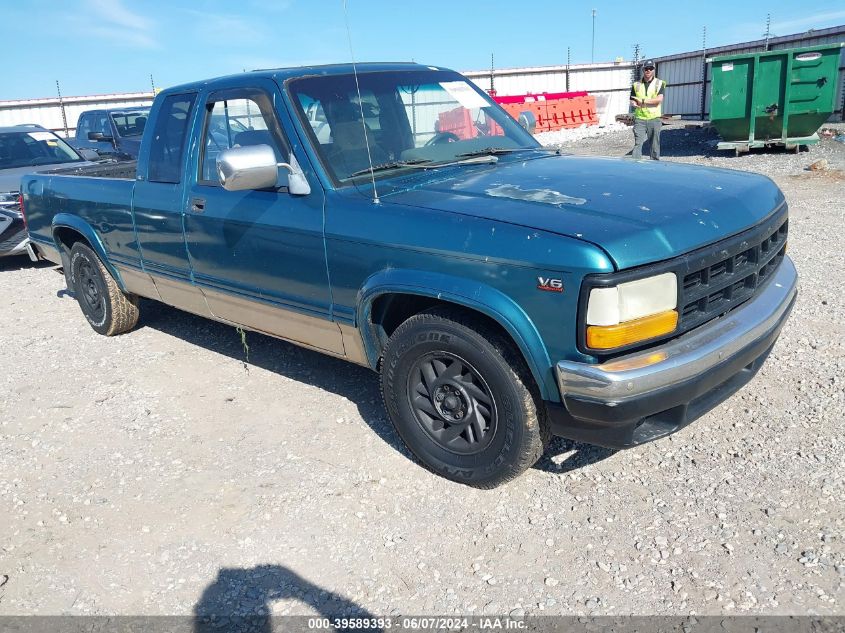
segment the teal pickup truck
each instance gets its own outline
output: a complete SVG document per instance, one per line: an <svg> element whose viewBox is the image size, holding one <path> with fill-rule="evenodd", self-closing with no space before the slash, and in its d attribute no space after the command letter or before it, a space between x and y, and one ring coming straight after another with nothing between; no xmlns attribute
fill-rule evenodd
<svg viewBox="0 0 845 633"><path fill-rule="evenodd" d="M458 73L437 67L399 63L326 66L259 71L169 88L155 98L136 163L101 164L23 177L22 204L33 243L42 256L63 265L67 283L92 327L104 336L130 331L139 319L139 298L155 299L198 315L281 338L379 371L387 411L402 439L425 466L445 477L477 487L494 487L534 465L552 434L618 449L664 437L701 416L750 380L768 356L795 301L797 275L786 252L788 209L781 191L765 176L652 161L564 156L544 148L480 90Z"/></svg>

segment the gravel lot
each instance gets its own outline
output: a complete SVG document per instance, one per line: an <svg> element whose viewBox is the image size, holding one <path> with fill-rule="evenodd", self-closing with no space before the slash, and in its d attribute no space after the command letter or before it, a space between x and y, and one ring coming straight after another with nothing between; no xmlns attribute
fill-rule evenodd
<svg viewBox="0 0 845 633"><path fill-rule="evenodd" d="M845 235L843 217L845 144L830 140L801 154L756 151L740 158L715 152L710 131L680 127L664 130L664 158L768 173L783 188L791 208L789 251L802 274L799 302L768 362L752 384L686 430L655 443L619 453L556 439L538 466L505 488L481 492L433 476L413 462L385 417L375 373L265 337L249 333L249 363L234 329L149 302L143 303L140 327L128 335L107 339L92 332L56 271L21 259L0 261L0 319L4 352L0 366L0 614L185 614L224 611L308 614L364 609L374 614L843 614L845 572L843 434L845 367ZM633 137L626 128L564 146L574 153L625 155ZM810 173L805 167L823 156L833 171Z"/></svg>

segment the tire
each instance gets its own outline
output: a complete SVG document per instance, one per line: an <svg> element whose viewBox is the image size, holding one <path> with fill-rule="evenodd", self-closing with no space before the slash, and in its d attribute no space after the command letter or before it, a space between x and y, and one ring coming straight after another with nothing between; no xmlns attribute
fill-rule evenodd
<svg viewBox="0 0 845 633"><path fill-rule="evenodd" d="M408 448L427 469L448 479L479 488L493 488L517 477L539 459L549 439L549 432L533 382L523 360L510 343L479 318L459 310L439 308L413 316L397 328L385 347L381 371L381 385L385 406L398 433Z"/></svg>
<svg viewBox="0 0 845 633"><path fill-rule="evenodd" d="M131 330L137 323L139 317L138 298L125 294L119 287L93 250L81 242L73 244L70 254L70 283L82 311L92 328L101 335L112 336Z"/></svg>

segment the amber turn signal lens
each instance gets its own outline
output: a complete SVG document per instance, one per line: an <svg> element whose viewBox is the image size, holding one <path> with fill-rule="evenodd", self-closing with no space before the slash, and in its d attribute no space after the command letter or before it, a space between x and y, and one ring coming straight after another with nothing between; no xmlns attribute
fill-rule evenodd
<svg viewBox="0 0 845 633"><path fill-rule="evenodd" d="M608 350L625 346L657 337L671 332L676 329L678 321L678 314L676 310L671 310L611 326L587 326L587 346L592 349Z"/></svg>

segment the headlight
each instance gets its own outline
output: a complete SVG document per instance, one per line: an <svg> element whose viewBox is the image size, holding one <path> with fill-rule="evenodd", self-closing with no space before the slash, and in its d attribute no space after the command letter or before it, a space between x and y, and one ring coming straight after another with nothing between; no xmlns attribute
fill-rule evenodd
<svg viewBox="0 0 845 633"><path fill-rule="evenodd" d="M678 322L677 303L677 277L675 273L665 273L620 284L612 287L594 288L590 291L586 315L586 344L588 348L598 350L609 350L648 340L675 331Z"/></svg>

